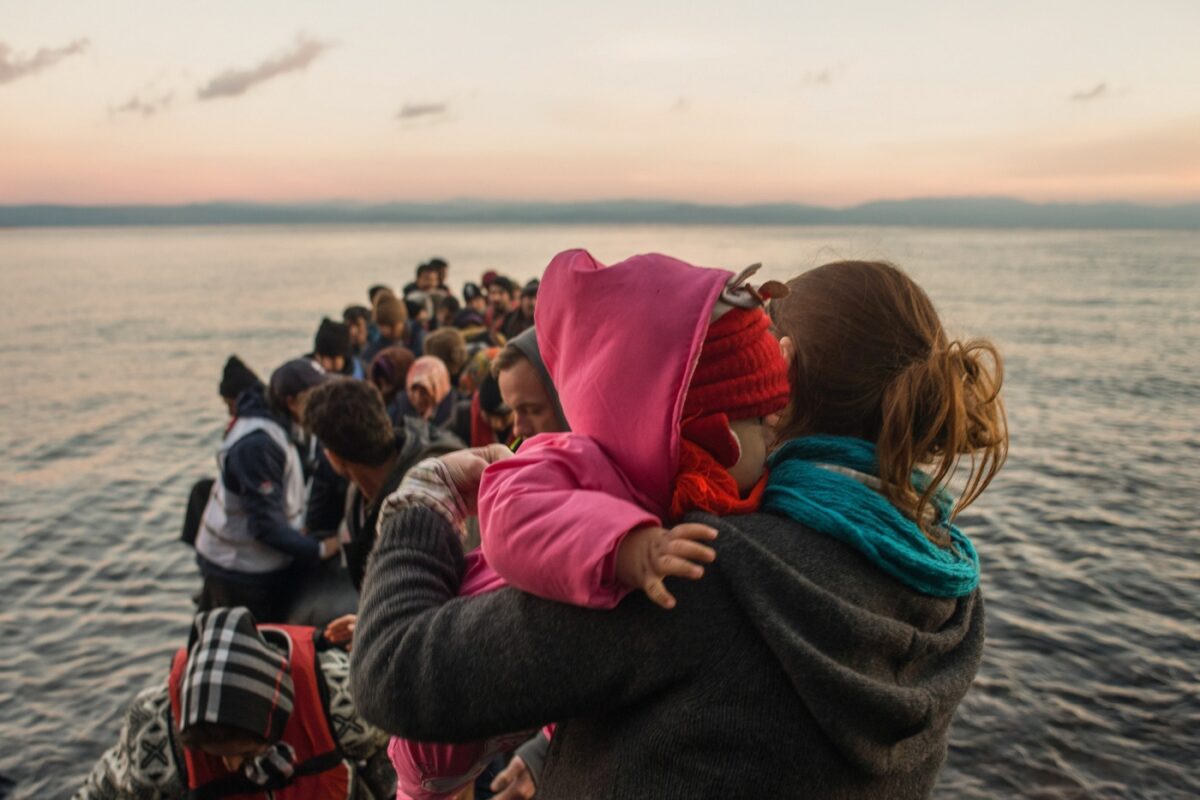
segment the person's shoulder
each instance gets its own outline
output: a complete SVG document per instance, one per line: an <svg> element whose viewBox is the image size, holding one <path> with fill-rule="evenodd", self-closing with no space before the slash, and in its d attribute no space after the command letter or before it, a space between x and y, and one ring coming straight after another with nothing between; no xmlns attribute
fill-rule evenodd
<svg viewBox="0 0 1200 800"><path fill-rule="evenodd" d="M685 520L711 525L719 532L714 546L718 555L715 565L719 572L735 580L745 579L747 573L752 575L767 571L781 576L831 587L849 582L889 580L859 552L833 537L823 534L787 517L762 511L721 517L703 513L689 514Z"/></svg>
<svg viewBox="0 0 1200 800"><path fill-rule="evenodd" d="M737 595L760 594L766 590L813 598L838 597L840 602L872 614L906 619L924 627L926 618L942 618L956 603L956 599L927 596L909 587L880 568L856 548L831 535L820 532L787 517L766 512L720 517L704 514L689 515L688 520L713 525L718 531L715 567Z"/></svg>
<svg viewBox="0 0 1200 800"><path fill-rule="evenodd" d="M718 545L754 539L765 541L777 541L794 546L803 547L817 540L817 535L811 529L789 518L766 512L759 511L743 514L719 516L706 512L695 511L685 516L684 521L706 524L716 528L718 532Z"/></svg>
<svg viewBox="0 0 1200 800"><path fill-rule="evenodd" d="M281 464L286 458L286 454L274 437L266 429L258 428L247 433L229 446L227 458L233 463L238 463L261 462L265 460L275 461Z"/></svg>
<svg viewBox="0 0 1200 800"><path fill-rule="evenodd" d="M686 521L699 522L713 526L718 530L718 546L725 545L733 546L753 542L770 549L793 554L817 553L833 556L841 555L852 550L832 537L820 533L807 526L788 517L764 511L757 511L745 514L718 516L702 512L694 512L686 517Z"/></svg>

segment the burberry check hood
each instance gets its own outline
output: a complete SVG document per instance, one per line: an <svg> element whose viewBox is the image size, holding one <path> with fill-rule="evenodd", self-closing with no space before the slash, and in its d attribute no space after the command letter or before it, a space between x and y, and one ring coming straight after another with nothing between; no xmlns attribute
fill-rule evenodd
<svg viewBox="0 0 1200 800"><path fill-rule="evenodd" d="M268 644L258 630L253 616L246 608L223 608L200 614L195 619L188 643L188 658L181 690L181 709L180 730L184 731L199 723L213 723L240 729L271 742L279 741L293 708L293 684L289 669L291 654Z"/></svg>

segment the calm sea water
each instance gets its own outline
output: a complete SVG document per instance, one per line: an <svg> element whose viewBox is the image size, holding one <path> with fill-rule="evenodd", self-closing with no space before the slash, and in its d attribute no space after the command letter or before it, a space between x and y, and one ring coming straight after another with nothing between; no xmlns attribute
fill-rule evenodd
<svg viewBox="0 0 1200 800"><path fill-rule="evenodd" d="M137 690L164 676L171 652L186 639L191 594L198 586L192 555L176 538L189 485L212 468L225 414L215 389L225 356L235 351L261 373L308 348L319 318L364 300L367 285L409 281L415 263L436 254L449 259L454 287L488 269L532 278L560 248L583 246L609 261L649 249L732 269L759 260L779 279L836 258L887 258L903 266L928 290L953 333L994 337L1007 357L1006 391L1013 441L1009 466L962 521L983 557L989 631L983 669L959 713L938 795L955 798L1175 798L1200 794L1200 334L1200 233L970 231L855 228L441 226L338 228L310 227L0 231L0 525L0 773L16 781L16 798L66 798L116 736L124 706Z"/></svg>

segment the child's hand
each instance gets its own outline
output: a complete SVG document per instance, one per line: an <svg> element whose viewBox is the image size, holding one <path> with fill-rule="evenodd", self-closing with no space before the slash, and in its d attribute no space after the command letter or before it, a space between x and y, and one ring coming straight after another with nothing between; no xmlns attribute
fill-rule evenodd
<svg viewBox="0 0 1200 800"><path fill-rule="evenodd" d="M618 547L616 565L616 580L629 588L644 590L651 600L666 609L674 608L677 600L664 588L663 579L669 575L697 580L705 574L701 563L712 563L716 556L715 550L707 544L717 538L717 531L709 526L693 523L679 524L669 530L656 526L648 526L636 529L626 536Z"/></svg>
<svg viewBox="0 0 1200 800"><path fill-rule="evenodd" d="M352 639L356 624L356 615L350 614L338 618L330 622L324 630L324 638L331 644L341 646L348 651L352 649Z"/></svg>

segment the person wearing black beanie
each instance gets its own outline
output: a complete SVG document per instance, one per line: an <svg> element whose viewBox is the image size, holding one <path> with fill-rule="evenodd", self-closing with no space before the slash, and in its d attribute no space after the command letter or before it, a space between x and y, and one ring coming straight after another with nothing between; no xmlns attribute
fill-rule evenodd
<svg viewBox="0 0 1200 800"><path fill-rule="evenodd" d="M346 324L324 317L321 322L314 338L314 349L311 357L319 363L328 373L339 374L345 372L350 352L350 333L349 328Z"/></svg>
<svg viewBox="0 0 1200 800"><path fill-rule="evenodd" d="M261 385L261 379L236 355L230 355L225 364L219 386L219 393L226 403L230 416L234 416L238 396L245 390L254 386Z"/></svg>

